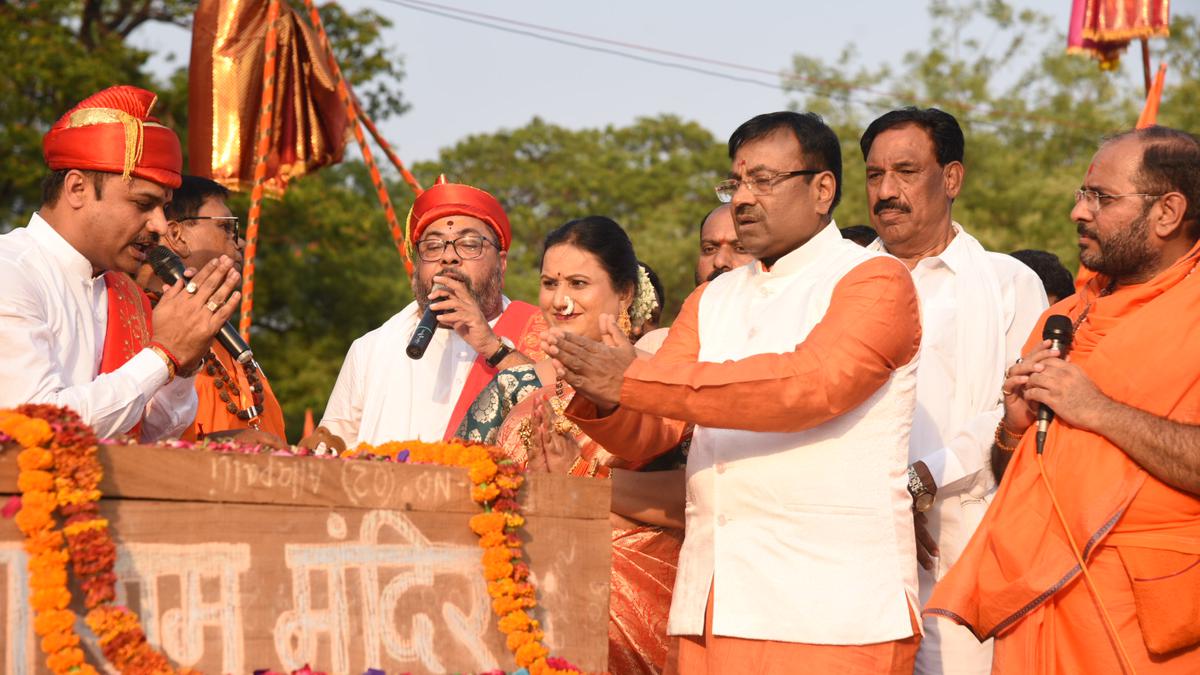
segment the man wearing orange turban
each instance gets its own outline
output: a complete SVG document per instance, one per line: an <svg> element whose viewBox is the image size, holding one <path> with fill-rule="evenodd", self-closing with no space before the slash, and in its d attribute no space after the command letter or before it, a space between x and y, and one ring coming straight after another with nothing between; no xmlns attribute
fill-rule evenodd
<svg viewBox="0 0 1200 675"><path fill-rule="evenodd" d="M528 361L524 354L540 358L538 339L546 323L536 307L504 298L502 288L512 229L503 207L491 194L470 185L447 183L444 176L416 199L406 224L406 244L416 264L412 278L415 300L377 329L356 340L350 348L318 429L301 445L342 447L413 439L436 441L451 437L476 396L501 368ZM404 351L427 307L439 312L439 326L422 359L412 359Z"/></svg>
<svg viewBox="0 0 1200 675"><path fill-rule="evenodd" d="M51 172L43 182L43 203L27 226L0 237L0 388L0 408L27 403L49 403L74 409L102 438L128 433L150 440L178 435L193 419L197 401L190 377L182 377L195 369L217 331L237 307L239 276L228 257L214 262L164 292L163 299L151 315L147 299L127 275L134 274L165 227L163 208L180 182L181 155L178 137L149 114L156 98L153 93L130 86L115 86L88 97L56 122L43 138L43 153Z"/></svg>

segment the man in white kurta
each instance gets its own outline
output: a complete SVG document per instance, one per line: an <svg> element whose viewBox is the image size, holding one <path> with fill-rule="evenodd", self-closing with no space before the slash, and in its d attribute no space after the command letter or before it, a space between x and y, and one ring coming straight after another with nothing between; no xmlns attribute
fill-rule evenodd
<svg viewBox="0 0 1200 675"><path fill-rule="evenodd" d="M1002 412L999 393L1005 370L1011 365L1048 301L1037 275L1011 256L987 251L951 217L951 209L962 185L964 136L953 116L938 110L903 109L885 114L869 126L862 139L867 176L868 204L873 225L881 237L868 248L896 255L909 266L920 297L922 321L921 365L917 375L917 409L912 425L909 458L919 485L933 493L933 500L914 498L922 605L929 599L935 584L958 558L985 513L995 488L989 460L994 430ZM986 674L991 670L992 643L981 643L967 630L947 620L929 616L923 622L925 634L917 656L915 673Z"/></svg>
<svg viewBox="0 0 1200 675"><path fill-rule="evenodd" d="M166 290L151 318L147 299L131 280L166 224L163 208L181 181L182 154L177 136L149 114L157 97L151 92L123 84L91 95L57 120L43 138L43 155L51 172L43 183L43 202L27 226L0 237L0 409L28 403L50 404L71 409L102 438L133 432L145 442L178 435L194 419L197 398L188 371L194 372L215 334L238 306L240 276L228 258L212 261L188 280Z"/></svg>
<svg viewBox="0 0 1200 675"><path fill-rule="evenodd" d="M438 441L451 437L475 397L499 370L528 360L521 354L535 348L545 322L536 306L508 300L501 292L512 230L503 207L491 194L471 186L446 182L444 176L416 199L407 223L406 236L415 265L412 278L415 300L380 327L354 341L347 355L318 429L301 445L341 447L409 440ZM428 306L439 313L439 324L422 357L413 360L405 351Z"/></svg>
<svg viewBox="0 0 1200 675"><path fill-rule="evenodd" d="M168 368L154 352L146 348L111 373L98 374L108 319L105 278L94 274L91 264L36 213L27 227L0 236L0 329L0 409L26 403L49 403L73 409L102 439L128 432L141 420L143 441L177 436L191 423L196 411L196 397L191 378L178 378L168 384Z"/></svg>
<svg viewBox="0 0 1200 675"><path fill-rule="evenodd" d="M761 115L740 126L730 139L731 178L718 186L718 195L731 202L740 243L756 260L700 287L687 299L662 348L651 359L635 359L631 348L611 347L552 330L546 346L578 393L567 410L574 422L609 451L632 460L650 456L675 441L685 421L696 425L687 465L686 527L667 630L680 636L679 672L764 675L800 672L855 674L909 672L919 639L915 547L906 478L909 427L915 404L915 367L920 335L916 290L903 264L843 239L831 215L839 196L841 157L836 135L815 115L784 112Z"/></svg>

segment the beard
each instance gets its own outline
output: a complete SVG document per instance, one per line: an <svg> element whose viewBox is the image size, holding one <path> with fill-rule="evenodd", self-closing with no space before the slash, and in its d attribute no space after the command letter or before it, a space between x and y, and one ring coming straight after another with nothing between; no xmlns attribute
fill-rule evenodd
<svg viewBox="0 0 1200 675"><path fill-rule="evenodd" d="M1110 235L1102 235L1097 231L1089 231L1082 225L1077 225L1077 232L1093 239L1096 243L1096 251L1080 250L1080 261L1083 266L1112 279L1135 277L1155 265L1155 255L1148 243L1148 207L1129 226Z"/></svg>
<svg viewBox="0 0 1200 675"><path fill-rule="evenodd" d="M486 318L493 319L502 312L502 291L503 281L500 268L498 265L477 282L457 268L441 268L431 273L427 279L419 274L414 275L413 280L414 298L418 304L419 314L423 314L430 303L429 296L433 289L432 277L437 276L449 277L462 282Z"/></svg>

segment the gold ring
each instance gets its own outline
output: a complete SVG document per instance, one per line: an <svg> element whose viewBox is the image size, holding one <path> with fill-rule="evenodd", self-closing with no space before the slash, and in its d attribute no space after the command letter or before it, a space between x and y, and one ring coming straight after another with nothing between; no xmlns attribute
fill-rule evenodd
<svg viewBox="0 0 1200 675"><path fill-rule="evenodd" d="M1008 396L1012 395L1013 392L1003 389L1002 390L1002 394L1003 392L1004 396Z"/></svg>
<svg viewBox="0 0 1200 675"><path fill-rule="evenodd" d="M209 310L214 313L220 309L221 305L211 299L205 306Z"/></svg>

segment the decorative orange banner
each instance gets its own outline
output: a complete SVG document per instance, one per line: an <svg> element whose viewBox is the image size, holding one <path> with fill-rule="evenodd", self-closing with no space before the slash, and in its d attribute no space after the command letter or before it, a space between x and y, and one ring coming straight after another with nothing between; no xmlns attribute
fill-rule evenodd
<svg viewBox="0 0 1200 675"><path fill-rule="evenodd" d="M1154 37L1165 37L1169 35L1169 10L1170 0L1073 0L1071 19L1068 35L1068 52L1086 54L1099 60L1103 69L1115 69L1122 53L1131 40Z"/></svg>
<svg viewBox="0 0 1200 675"><path fill-rule="evenodd" d="M212 178L232 189L247 190L253 186L256 156L257 122L261 118L269 3L253 0L201 0L195 14L189 77L189 170L193 174ZM337 78L312 28L284 2L274 23L277 40L273 122L270 129L266 168L262 186L268 194L281 195L289 180L342 160L347 128L347 112L337 93Z"/></svg>

